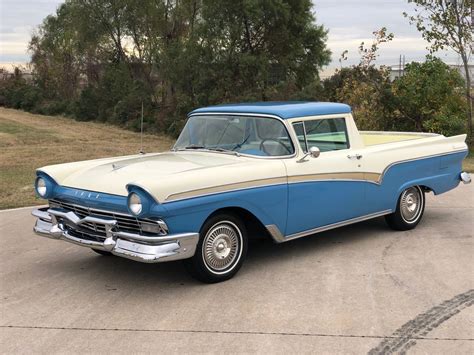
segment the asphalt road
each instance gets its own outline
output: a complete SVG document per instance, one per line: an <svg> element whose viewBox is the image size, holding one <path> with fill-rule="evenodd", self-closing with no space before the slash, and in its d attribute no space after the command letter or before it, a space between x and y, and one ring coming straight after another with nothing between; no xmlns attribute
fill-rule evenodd
<svg viewBox="0 0 474 355"><path fill-rule="evenodd" d="M186 274L180 262L149 265L114 257L102 257L85 248L36 236L31 231L33 220L28 209L0 212L0 353L105 352L246 352L279 353L321 352L330 353L379 353L385 350L414 353L474 353L474 306L474 292L473 253L474 183L436 197L428 196L427 207L422 223L412 232L393 232L385 226L383 219L374 220L279 245L268 242L252 243L245 265L233 280L213 285L199 284Z"/></svg>

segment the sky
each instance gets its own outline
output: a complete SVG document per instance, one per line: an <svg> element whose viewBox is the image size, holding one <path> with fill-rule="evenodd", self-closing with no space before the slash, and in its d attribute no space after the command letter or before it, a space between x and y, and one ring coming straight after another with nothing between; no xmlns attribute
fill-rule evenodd
<svg viewBox="0 0 474 355"><path fill-rule="evenodd" d="M316 22L325 26L329 31L327 44L333 53L331 67L339 67L339 56L346 48L349 52L345 66L357 63L359 58L358 49L359 44L363 41L369 45L372 41L372 32L383 27L387 27L388 31L394 33L395 37L393 41L387 44L382 44L377 64L394 65L398 64L400 54L405 56L406 62L423 60L427 52L426 48L427 44L414 26L410 25L407 19L401 14L405 11L410 13L412 8L405 0L313 0ZM28 62L30 57L27 51L27 45L32 33L47 15L54 13L58 5L64 1L57 0L0 0L0 65L10 63L18 63L22 64ZM443 52L436 54L448 63L459 64L459 58L452 52Z"/></svg>
<svg viewBox="0 0 474 355"><path fill-rule="evenodd" d="M332 66L339 66L339 59L342 52L347 49L349 53L345 66L358 63L360 56L358 52L358 47L362 41L369 45L373 42L373 32L385 26L388 32L394 34L394 39L388 43L381 44L377 64L394 65L398 64L400 55L404 55L406 62L417 61L422 61L428 53L426 49L428 44L422 37L414 25L410 25L408 20L403 15L403 11L413 15L414 5L410 4L405 0L313 0L316 22L323 25L329 30L328 39L328 46L332 52ZM436 54L446 62L452 64L456 64L460 62L457 55L452 51L443 51Z"/></svg>

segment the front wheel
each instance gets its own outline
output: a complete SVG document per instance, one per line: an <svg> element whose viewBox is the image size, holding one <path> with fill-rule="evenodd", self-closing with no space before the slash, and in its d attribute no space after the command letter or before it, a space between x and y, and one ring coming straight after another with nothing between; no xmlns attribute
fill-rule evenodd
<svg viewBox="0 0 474 355"><path fill-rule="evenodd" d="M236 216L229 214L219 214L208 219L201 229L200 234L200 239L197 245L195 255L191 258L183 261L187 270L194 278L206 283L214 283L224 281L231 278L235 275L242 265L246 255L248 242L246 229L244 223Z"/></svg>
<svg viewBox="0 0 474 355"><path fill-rule="evenodd" d="M385 217L387 224L393 229L402 231L414 229L422 218L425 207L425 196L423 190L418 186L415 186L408 188L402 192L398 200L397 207L395 212Z"/></svg>

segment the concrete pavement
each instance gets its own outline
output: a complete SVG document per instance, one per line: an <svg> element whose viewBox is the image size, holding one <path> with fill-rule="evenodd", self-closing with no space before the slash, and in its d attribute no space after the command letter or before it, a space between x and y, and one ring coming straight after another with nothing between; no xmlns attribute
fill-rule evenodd
<svg viewBox="0 0 474 355"><path fill-rule="evenodd" d="M168 352L353 353L380 353L388 349L413 353L474 353L473 327L474 317L472 305L474 301L473 254L474 184L464 185L442 196L428 195L426 211L422 223L412 232L393 232L385 226L383 219L369 221L278 245L266 241L252 244L245 264L233 280L213 285L200 284L189 277L180 262L149 265L114 257L100 256L85 248L36 236L31 231L33 220L28 209L0 212L0 353L105 352Z"/></svg>

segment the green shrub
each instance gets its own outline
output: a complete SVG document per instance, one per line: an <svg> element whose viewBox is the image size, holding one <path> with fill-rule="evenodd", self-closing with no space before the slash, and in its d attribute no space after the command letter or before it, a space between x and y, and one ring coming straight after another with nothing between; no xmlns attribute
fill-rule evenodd
<svg viewBox="0 0 474 355"><path fill-rule="evenodd" d="M405 129L417 131L426 131L449 135L461 134L466 132L465 119L467 110L466 103L462 90L464 84L463 79L457 70L452 69L438 58L427 56L425 63L411 63L407 65L404 75L393 83L392 90L395 98L397 114L397 125Z"/></svg>
<svg viewBox="0 0 474 355"><path fill-rule="evenodd" d="M82 90L77 100L73 106L72 109L73 114L76 119L82 121L88 121L97 119L99 115L98 106L99 108L99 98L96 89L92 87L87 87Z"/></svg>

